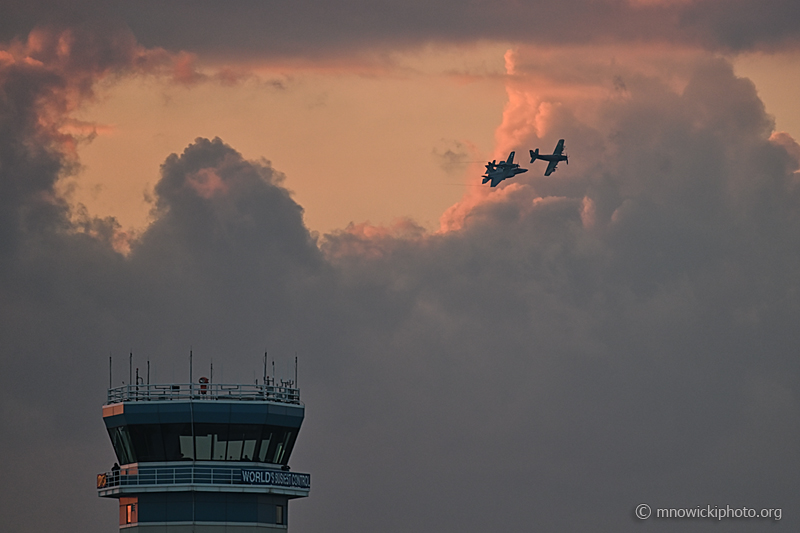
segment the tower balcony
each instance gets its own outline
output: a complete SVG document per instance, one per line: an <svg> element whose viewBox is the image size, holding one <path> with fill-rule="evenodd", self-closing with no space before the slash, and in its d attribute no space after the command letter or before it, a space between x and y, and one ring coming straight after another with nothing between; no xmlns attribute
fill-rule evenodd
<svg viewBox="0 0 800 533"><path fill-rule="evenodd" d="M290 499L308 496L311 482L310 475L278 469L271 469L255 463L229 466L216 462L188 464L187 463L167 463L140 465L135 464L97 474L97 485L98 495L102 497L119 498L123 496L153 492L224 492L279 495Z"/></svg>

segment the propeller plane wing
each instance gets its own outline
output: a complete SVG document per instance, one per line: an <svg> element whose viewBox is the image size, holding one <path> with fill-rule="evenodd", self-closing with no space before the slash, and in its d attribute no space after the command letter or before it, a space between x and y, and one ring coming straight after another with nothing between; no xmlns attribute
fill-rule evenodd
<svg viewBox="0 0 800 533"><path fill-rule="evenodd" d="M531 163L535 162L538 159L548 161L548 165L545 171L545 176L548 176L554 172L555 172L557 166L560 161L565 161L568 165L568 155L563 154L565 146L564 143L564 139L560 139L557 144L552 155L548 154L540 154L538 147L535 151L530 149Z"/></svg>

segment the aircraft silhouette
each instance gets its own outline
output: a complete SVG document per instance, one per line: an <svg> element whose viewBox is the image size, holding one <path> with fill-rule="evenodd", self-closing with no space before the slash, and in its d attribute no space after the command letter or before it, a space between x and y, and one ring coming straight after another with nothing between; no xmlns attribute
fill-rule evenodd
<svg viewBox="0 0 800 533"><path fill-rule="evenodd" d="M491 180L491 187L495 187L502 181L506 179L511 178L521 173L527 172L527 169L520 168L518 164L513 163L515 152L511 151L506 161L502 161L497 164L494 160L486 164L486 172L483 176L482 184L484 184Z"/></svg>
<svg viewBox="0 0 800 533"><path fill-rule="evenodd" d="M561 161L565 161L568 165L568 155L561 155L565 147L564 144L564 139L560 139L557 144L555 149L552 155L544 154L539 154L539 149L529 151L531 158L531 163L535 162L538 158L549 162L544 175L548 176L556 170L557 164Z"/></svg>

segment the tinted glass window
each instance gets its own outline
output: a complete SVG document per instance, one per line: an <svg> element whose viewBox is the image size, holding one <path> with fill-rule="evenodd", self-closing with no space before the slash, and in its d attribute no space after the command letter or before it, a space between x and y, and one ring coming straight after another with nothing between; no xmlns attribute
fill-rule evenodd
<svg viewBox="0 0 800 533"><path fill-rule="evenodd" d="M263 463L267 462L267 457L269 449L271 442L271 436L272 434L267 427L263 428L263 429L259 446L258 457L258 461Z"/></svg>
<svg viewBox="0 0 800 533"><path fill-rule="evenodd" d="M294 429L253 424L181 424L151 424L112 428L108 430L120 464L127 464L135 462L195 460L238 461L249 461L279 464L287 464L297 433Z"/></svg>
<svg viewBox="0 0 800 533"><path fill-rule="evenodd" d="M124 427L109 428L108 430L118 461L120 465L135 463L136 459L133 448L127 428L123 426Z"/></svg>
<svg viewBox="0 0 800 533"><path fill-rule="evenodd" d="M261 435L261 426L253 425L244 425L242 431L243 447L241 460L246 461L256 461L257 459L255 454L257 445Z"/></svg>
<svg viewBox="0 0 800 533"><path fill-rule="evenodd" d="M166 460L190 460L194 458L194 451L191 428L191 424L187 423L181 424L162 424L161 429L163 440Z"/></svg>
<svg viewBox="0 0 800 533"><path fill-rule="evenodd" d="M226 456L228 440L228 425L219 425L214 428L214 434L212 456L212 460L222 461L226 460Z"/></svg>
<svg viewBox="0 0 800 533"><path fill-rule="evenodd" d="M288 462L290 443L292 439L292 430L285 430L281 431L280 440L276 449L273 463L284 464L285 460Z"/></svg>
<svg viewBox="0 0 800 533"><path fill-rule="evenodd" d="M145 462L150 461L166 461L160 424L144 424L142 425L134 425L128 426L133 446L137 460Z"/></svg>
<svg viewBox="0 0 800 533"><path fill-rule="evenodd" d="M195 435L196 457L197 460L211 460L211 456L215 433L215 429L214 425L208 424L195 424Z"/></svg>

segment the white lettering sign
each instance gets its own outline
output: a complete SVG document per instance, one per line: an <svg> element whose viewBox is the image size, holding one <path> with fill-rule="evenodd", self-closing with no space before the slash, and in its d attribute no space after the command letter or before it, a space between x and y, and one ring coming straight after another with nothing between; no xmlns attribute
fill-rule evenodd
<svg viewBox="0 0 800 533"><path fill-rule="evenodd" d="M251 484L269 485L310 489L310 475L282 471L264 470L247 470L243 469L241 472L243 482Z"/></svg>

